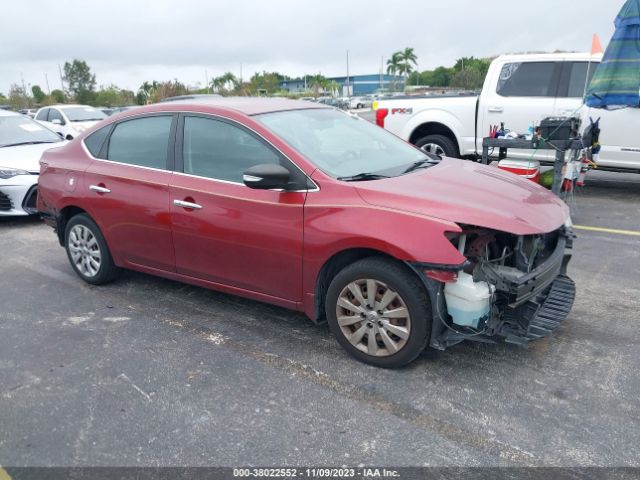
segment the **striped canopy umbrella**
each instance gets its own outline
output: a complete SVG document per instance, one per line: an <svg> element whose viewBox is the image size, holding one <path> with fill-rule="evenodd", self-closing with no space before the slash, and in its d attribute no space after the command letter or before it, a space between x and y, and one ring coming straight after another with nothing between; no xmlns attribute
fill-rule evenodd
<svg viewBox="0 0 640 480"><path fill-rule="evenodd" d="M604 54L602 61L597 68L586 92L586 104L590 107L608 109L631 107L640 108L640 0L627 0L615 20L615 32Z"/></svg>

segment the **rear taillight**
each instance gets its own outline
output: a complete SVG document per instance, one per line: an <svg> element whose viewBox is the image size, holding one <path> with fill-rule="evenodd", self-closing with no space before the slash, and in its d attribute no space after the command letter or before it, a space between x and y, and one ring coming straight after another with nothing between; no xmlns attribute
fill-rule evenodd
<svg viewBox="0 0 640 480"><path fill-rule="evenodd" d="M376 111L376 124L381 127L384 128L384 121L389 112L389 110L385 108L378 108Z"/></svg>

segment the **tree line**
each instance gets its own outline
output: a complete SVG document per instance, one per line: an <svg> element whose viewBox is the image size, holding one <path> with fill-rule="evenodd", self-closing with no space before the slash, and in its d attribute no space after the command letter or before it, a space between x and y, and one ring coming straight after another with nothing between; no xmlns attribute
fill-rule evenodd
<svg viewBox="0 0 640 480"><path fill-rule="evenodd" d="M75 59L70 62L65 62L63 75L64 89L55 89L46 94L39 85L33 85L29 92L22 84L12 84L7 97L0 92L0 104L8 104L15 109L71 102L107 107L154 103L168 97L193 93L218 93L222 95L286 95L288 92L280 86L286 81L304 82L307 87L306 93L317 97L322 94L339 94L339 84L319 74L293 78L278 72L259 72L254 74L246 81L229 72L213 78L203 87L189 87L177 79L166 81L145 81L136 92L113 85L97 87L96 78L86 61ZM394 52L387 61L386 70L388 74L403 78L406 86L417 85L435 87L450 87L476 90L481 88L492 59L466 57L458 59L452 68L441 66L433 70L417 71L417 58L413 48L408 47L403 50ZM392 84L392 89L396 90L396 85Z"/></svg>
<svg viewBox="0 0 640 480"><path fill-rule="evenodd" d="M391 75L398 75L405 79L405 86L410 86L449 87L476 90L481 88L492 60L491 58L464 57L457 60L453 67L440 66L433 70L417 71L417 57L413 48L408 47L403 50L393 53L387 62L387 73Z"/></svg>

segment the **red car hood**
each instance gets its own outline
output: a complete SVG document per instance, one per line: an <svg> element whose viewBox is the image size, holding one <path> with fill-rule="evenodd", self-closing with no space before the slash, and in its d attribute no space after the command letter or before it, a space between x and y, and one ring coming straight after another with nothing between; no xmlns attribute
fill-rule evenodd
<svg viewBox="0 0 640 480"><path fill-rule="evenodd" d="M520 235L551 232L563 225L569 215L569 210L565 203L546 189L514 174L469 161L446 158L436 166L398 177L354 184L364 201L373 205L426 215L457 223L484 227Z"/></svg>

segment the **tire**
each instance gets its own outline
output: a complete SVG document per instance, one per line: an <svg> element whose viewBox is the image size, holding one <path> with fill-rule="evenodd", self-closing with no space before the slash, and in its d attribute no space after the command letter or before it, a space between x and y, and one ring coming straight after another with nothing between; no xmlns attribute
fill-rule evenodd
<svg viewBox="0 0 640 480"><path fill-rule="evenodd" d="M347 352L360 361L379 367L388 368L397 368L409 364L419 356L426 346L430 336L432 317L428 294L421 282L406 266L397 261L381 257L368 257L346 267L335 276L328 289L325 306L329 327L339 343ZM377 308L369 309L359 301L353 289L359 291L361 300L368 302L368 285L375 285ZM386 306L382 306L386 293L393 300ZM350 308L344 308L345 300L350 301ZM372 346L369 332L374 332ZM386 318L385 313L394 315ZM407 314L406 318L402 318L403 312ZM397 333L407 337L402 338Z"/></svg>
<svg viewBox="0 0 640 480"><path fill-rule="evenodd" d="M444 135L435 134L431 135L428 135L417 140L415 144L417 147L434 154L444 156L446 157L459 158L459 151L455 141ZM439 147L438 153L435 152L436 148L429 149L428 146Z"/></svg>
<svg viewBox="0 0 640 480"><path fill-rule="evenodd" d="M356 109L360 109L364 108L363 104L359 104L361 103L357 104Z"/></svg>
<svg viewBox="0 0 640 480"><path fill-rule="evenodd" d="M65 249L72 267L78 276L87 283L95 285L106 284L116 279L121 270L114 263L104 238L95 222L87 214L79 214L72 217L67 223L65 230Z"/></svg>

